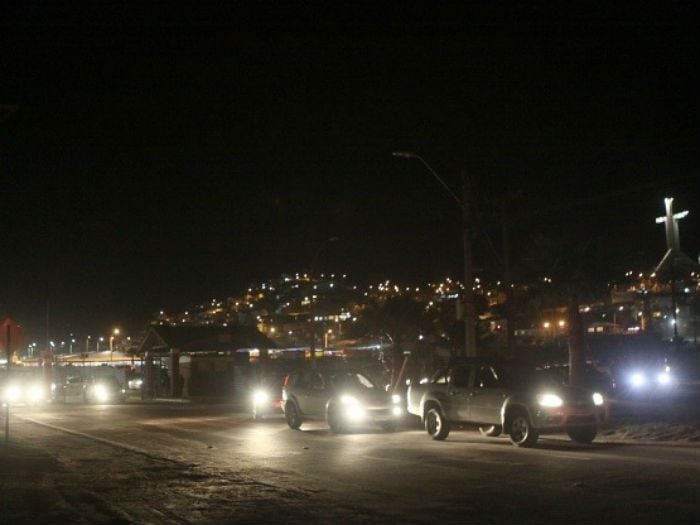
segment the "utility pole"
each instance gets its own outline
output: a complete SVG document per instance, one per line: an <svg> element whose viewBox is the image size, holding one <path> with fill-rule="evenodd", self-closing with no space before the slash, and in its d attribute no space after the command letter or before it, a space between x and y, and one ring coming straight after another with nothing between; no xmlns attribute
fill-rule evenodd
<svg viewBox="0 0 700 525"><path fill-rule="evenodd" d="M474 302L473 285L473 274L472 255L471 234L469 226L470 198L470 182L466 174L466 170L462 170L462 188L463 192L461 205L462 213L463 246L464 264L463 300L464 306L464 322L465 338L464 355L467 357L476 357L476 314Z"/></svg>
<svg viewBox="0 0 700 525"><path fill-rule="evenodd" d="M507 198L504 198L501 204L501 222L502 234L504 271L503 278L506 298L507 352L510 358L515 357L515 310L513 302L514 294L510 262L510 242L508 212L507 210L509 202Z"/></svg>
<svg viewBox="0 0 700 525"><path fill-rule="evenodd" d="M462 212L462 234L464 261L464 278L462 299L464 322L465 342L461 355L469 357L475 357L477 353L475 327L476 329L476 313L473 296L473 274L471 236L469 227L470 215L470 184L465 170L462 171L462 198L460 199L450 187L420 155L409 151L396 151L391 154L397 158L416 159L422 163L459 206Z"/></svg>
<svg viewBox="0 0 700 525"><path fill-rule="evenodd" d="M12 359L11 340L11 328L10 321L8 318L5 325L6 337L5 341L6 345L6 357L7 361L6 380L8 385L10 384L11 366ZM10 409L11 399L7 399L5 405L5 444L9 444L10 420Z"/></svg>

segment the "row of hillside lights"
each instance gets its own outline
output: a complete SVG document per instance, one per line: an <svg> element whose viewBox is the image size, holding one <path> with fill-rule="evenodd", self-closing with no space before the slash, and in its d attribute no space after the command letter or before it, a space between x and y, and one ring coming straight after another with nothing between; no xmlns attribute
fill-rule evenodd
<svg viewBox="0 0 700 525"><path fill-rule="evenodd" d="M545 408L560 408L563 404L563 399L559 396L553 393L545 393L537 396L537 400L539 405ZM595 406L602 406L604 403L604 398L600 393L596 392L592 394L592 400Z"/></svg>
<svg viewBox="0 0 700 525"><path fill-rule="evenodd" d="M340 400L343 407L345 418L352 422L356 422L363 421L366 417L366 411L360 402L356 397L349 395L341 395ZM402 409L400 405L401 401L401 396L397 394L393 394L391 397L393 406L392 407L392 416L400 416L402 413Z"/></svg>
<svg viewBox="0 0 700 525"><path fill-rule="evenodd" d="M635 371L629 375L629 382L632 387L637 388L642 388L646 386L650 383L650 379L645 371ZM665 366L664 370L656 375L656 383L661 386L668 386L672 384L672 378L669 366Z"/></svg>

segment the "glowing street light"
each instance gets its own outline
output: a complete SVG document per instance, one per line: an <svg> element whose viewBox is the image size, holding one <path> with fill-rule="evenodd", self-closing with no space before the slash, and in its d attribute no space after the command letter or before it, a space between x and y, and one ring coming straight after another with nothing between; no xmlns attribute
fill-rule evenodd
<svg viewBox="0 0 700 525"><path fill-rule="evenodd" d="M112 334L109 339L110 360L111 362L113 358L113 342L116 336L120 335L120 329L118 328L114 328Z"/></svg>

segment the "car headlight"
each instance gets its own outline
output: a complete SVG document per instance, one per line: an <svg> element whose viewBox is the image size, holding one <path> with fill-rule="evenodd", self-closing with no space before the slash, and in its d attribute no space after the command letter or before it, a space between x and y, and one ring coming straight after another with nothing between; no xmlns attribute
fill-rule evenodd
<svg viewBox="0 0 700 525"><path fill-rule="evenodd" d="M30 402L38 402L43 400L44 395L44 391L42 385L34 384L36 385L31 385L27 391L27 400Z"/></svg>
<svg viewBox="0 0 700 525"><path fill-rule="evenodd" d="M398 394L393 394L391 398L393 404L400 404L401 400L401 396Z"/></svg>
<svg viewBox="0 0 700 525"><path fill-rule="evenodd" d="M394 406L392 409L392 415L397 416L401 416L403 412L402 408L399 406Z"/></svg>
<svg viewBox="0 0 700 525"><path fill-rule="evenodd" d="M357 398L351 395L342 395L339 400L343 406L343 413L346 419L355 422L363 420L366 415L365 410Z"/></svg>
<svg viewBox="0 0 700 525"><path fill-rule="evenodd" d="M266 391L262 390L256 390L253 394L253 403L256 405L261 405L269 402L270 398L269 394Z"/></svg>
<svg viewBox="0 0 700 525"><path fill-rule="evenodd" d="M537 397L537 400L540 406L550 408L556 408L562 406L563 400L558 395L550 393L545 393L547 394L542 394Z"/></svg>
<svg viewBox="0 0 700 525"><path fill-rule="evenodd" d="M110 396L109 391L105 386L106 385L98 384L94 388L94 393L97 400L103 402L108 400Z"/></svg>
<svg viewBox="0 0 700 525"><path fill-rule="evenodd" d="M643 372L635 372L630 375L629 382L634 387L641 387L645 385L647 381L646 376Z"/></svg>
<svg viewBox="0 0 700 525"><path fill-rule="evenodd" d="M354 406L355 406L359 405L359 401L354 396L348 395L342 395L340 398L341 403L345 405Z"/></svg>
<svg viewBox="0 0 700 525"><path fill-rule="evenodd" d="M603 405L604 401L603 397L600 393L596 392L592 394L592 398L594 403L594 405L599 406Z"/></svg>
<svg viewBox="0 0 700 525"><path fill-rule="evenodd" d="M11 385L6 388L4 397L6 402L12 403L16 403L21 399L22 395L21 388L17 385Z"/></svg>
<svg viewBox="0 0 700 525"><path fill-rule="evenodd" d="M670 374L668 371L664 371L657 376L657 380L660 385L668 385L671 383L672 379Z"/></svg>

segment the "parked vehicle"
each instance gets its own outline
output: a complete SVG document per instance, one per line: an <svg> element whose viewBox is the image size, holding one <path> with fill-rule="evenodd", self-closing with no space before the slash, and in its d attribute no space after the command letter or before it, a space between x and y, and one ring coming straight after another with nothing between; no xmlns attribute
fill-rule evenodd
<svg viewBox="0 0 700 525"><path fill-rule="evenodd" d="M379 387L363 373L355 370L308 370L310 371L292 373L287 377L283 391L283 406L286 420L290 428L299 429L304 420L311 419L325 419L332 432L339 433L359 425L370 423L377 424L387 431L395 430L403 413L400 396L391 394Z"/></svg>
<svg viewBox="0 0 700 525"><path fill-rule="evenodd" d="M588 389L570 387L553 378L553 374L503 361L475 358L454 360L450 365L437 371L430 379L409 387L407 394L407 406L410 413L421 417L427 432L435 440L445 440L455 422L477 424L482 434L488 436L496 436L504 432L508 434L512 443L517 446L527 447L535 444L540 434L564 431L576 442L589 443L595 439L599 424L605 417L603 394Z"/></svg>

